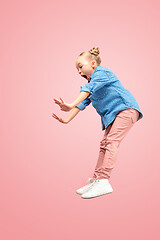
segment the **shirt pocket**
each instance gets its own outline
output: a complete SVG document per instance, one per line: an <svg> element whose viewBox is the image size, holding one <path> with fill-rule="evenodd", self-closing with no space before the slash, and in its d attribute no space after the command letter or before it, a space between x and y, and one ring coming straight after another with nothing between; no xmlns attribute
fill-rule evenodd
<svg viewBox="0 0 160 240"><path fill-rule="evenodd" d="M106 97L107 93L107 86L104 86L98 89L95 89L92 94L92 99L96 100L97 101L102 99Z"/></svg>

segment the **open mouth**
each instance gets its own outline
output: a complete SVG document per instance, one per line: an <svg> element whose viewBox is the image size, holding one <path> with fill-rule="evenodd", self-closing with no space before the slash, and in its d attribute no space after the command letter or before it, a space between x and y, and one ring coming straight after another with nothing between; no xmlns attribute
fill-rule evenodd
<svg viewBox="0 0 160 240"><path fill-rule="evenodd" d="M85 75L82 75L82 77L83 77L87 79L89 78Z"/></svg>

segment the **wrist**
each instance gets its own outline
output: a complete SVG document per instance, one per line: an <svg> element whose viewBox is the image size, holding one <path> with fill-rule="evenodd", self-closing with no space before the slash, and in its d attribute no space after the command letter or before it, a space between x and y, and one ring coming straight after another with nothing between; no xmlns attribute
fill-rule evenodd
<svg viewBox="0 0 160 240"><path fill-rule="evenodd" d="M63 121L67 124L69 122L69 118L67 118Z"/></svg>
<svg viewBox="0 0 160 240"><path fill-rule="evenodd" d="M76 105L72 103L70 104L69 104L71 109L73 109L75 106Z"/></svg>

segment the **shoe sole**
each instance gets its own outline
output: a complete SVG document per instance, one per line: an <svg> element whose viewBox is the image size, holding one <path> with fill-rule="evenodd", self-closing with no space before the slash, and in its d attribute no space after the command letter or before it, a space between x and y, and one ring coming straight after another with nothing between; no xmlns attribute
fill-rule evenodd
<svg viewBox="0 0 160 240"><path fill-rule="evenodd" d="M91 196L85 196L85 195L89 195L84 193L84 195L84 197L82 193L81 197L86 199L87 198L92 198L100 196L114 192L113 191L113 189L111 185L109 183L108 188L109 189L105 189L107 190L103 192L103 190L101 194L100 192L99 195L97 192L97 196L95 192L94 194L94 192L89 194Z"/></svg>
<svg viewBox="0 0 160 240"><path fill-rule="evenodd" d="M80 196L84 199L88 199L102 196L103 195L109 194L113 192L114 191L109 191L111 192L104 193L99 195L87 197L83 196L83 194Z"/></svg>

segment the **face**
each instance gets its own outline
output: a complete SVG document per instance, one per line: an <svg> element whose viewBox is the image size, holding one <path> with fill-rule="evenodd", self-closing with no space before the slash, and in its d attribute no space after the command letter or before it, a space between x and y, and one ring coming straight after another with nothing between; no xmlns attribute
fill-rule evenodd
<svg viewBox="0 0 160 240"><path fill-rule="evenodd" d="M80 75L88 80L90 79L90 77L94 71L97 66L97 64L95 60L89 61L85 55L85 54L83 55L78 57L76 61L76 67Z"/></svg>

